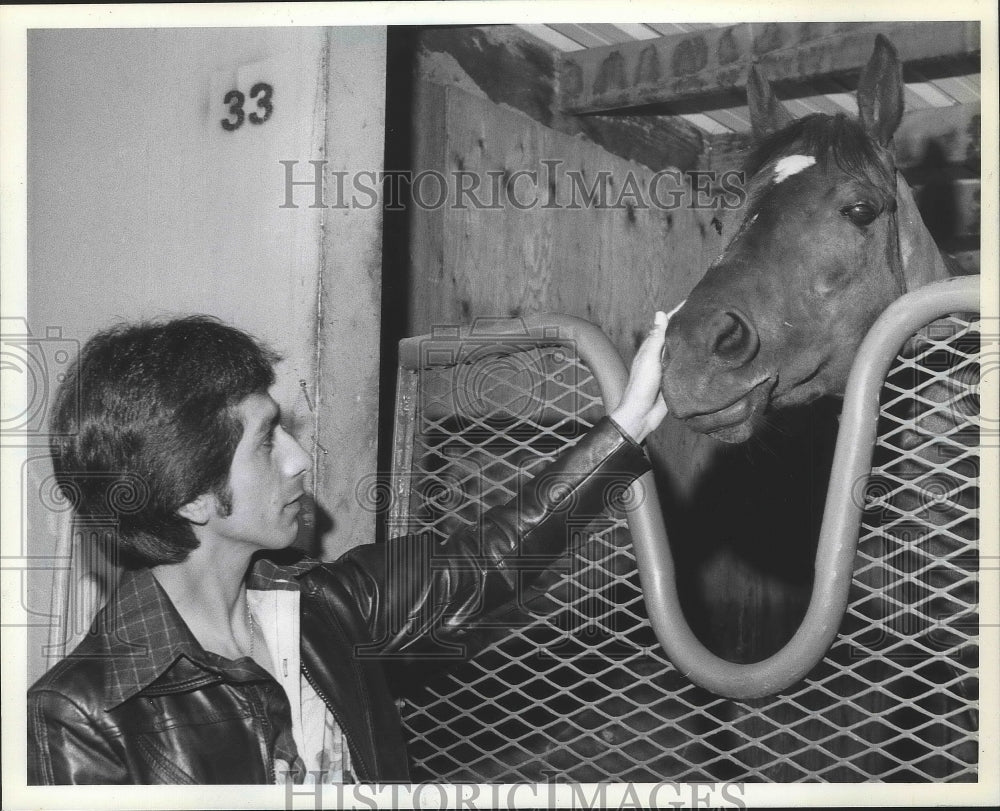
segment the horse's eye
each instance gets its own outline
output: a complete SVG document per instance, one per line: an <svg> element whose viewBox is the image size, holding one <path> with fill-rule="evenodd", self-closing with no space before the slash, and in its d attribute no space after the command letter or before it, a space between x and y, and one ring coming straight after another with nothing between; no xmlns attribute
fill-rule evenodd
<svg viewBox="0 0 1000 811"><path fill-rule="evenodd" d="M878 215L878 210L873 206L866 202L859 202L841 209L841 213L845 216L850 219L852 223L858 226L866 226L872 223Z"/></svg>

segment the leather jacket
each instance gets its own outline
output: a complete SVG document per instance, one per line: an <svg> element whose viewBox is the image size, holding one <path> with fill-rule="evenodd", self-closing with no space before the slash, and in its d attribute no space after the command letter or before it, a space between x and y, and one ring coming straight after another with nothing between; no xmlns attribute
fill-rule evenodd
<svg viewBox="0 0 1000 811"><path fill-rule="evenodd" d="M604 507L611 482L617 489L649 468L643 451L606 418L539 475L523 484L514 500L486 512L479 525L459 530L441 545L418 535L357 547L331 564L308 559L283 567L263 558L254 563L247 584L254 588L297 588L300 592L300 653L303 674L332 712L348 742L354 776L362 782L408 781L408 764L399 714L385 671L386 655L418 657L461 641L477 615L509 602L518 587L566 549L568 513L578 520L582 509L599 516ZM28 692L28 784L273 783L277 733L291 724L288 698L272 677L248 659L243 666L201 649L148 569L128 573L76 651L53 667Z"/></svg>

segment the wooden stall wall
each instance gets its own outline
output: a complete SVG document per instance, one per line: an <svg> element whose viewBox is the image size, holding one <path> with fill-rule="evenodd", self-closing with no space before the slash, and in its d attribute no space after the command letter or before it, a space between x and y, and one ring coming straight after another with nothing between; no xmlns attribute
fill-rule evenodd
<svg viewBox="0 0 1000 811"><path fill-rule="evenodd" d="M420 129L431 134L420 142L421 169L439 168L449 180L461 171L484 179L497 172L504 175L498 208L448 205L417 213L423 225L415 230L411 329L418 333L436 325L463 322L482 315L516 316L531 312L556 311L584 317L601 325L625 357L631 355L656 306L670 306L682 299L700 276L709 214L682 208L672 211L635 207L626 200L620 208L587 206L567 207L572 199L572 173L597 183L606 172L609 203L629 177L645 188L654 174L649 168L614 156L591 142L552 130L518 112L503 108L460 88L427 84L421 91ZM550 169L554 169L555 187L545 186ZM538 173L537 185L524 172Z"/></svg>
<svg viewBox="0 0 1000 811"><path fill-rule="evenodd" d="M609 200L630 176L644 187L654 174L650 168L618 157L590 141L548 128L526 115L461 88L426 82L419 88L416 171L436 169L448 177L460 170L486 178L489 172L538 172L538 204L521 212L507 200L498 209L440 207L433 210L416 210L413 233L409 334L425 334L436 326L467 323L481 316L517 316L547 311L579 316L600 325L626 360L630 360L657 308L670 308L686 296L703 273L705 252L715 248L715 232L709 224L712 213L683 207L670 211L648 208L545 207L552 191L542 181L548 169L541 161L557 161L555 200L570 200L568 171L591 180L604 171L610 176ZM693 480L709 443L676 424L667 424L654 441L659 448L670 449L663 472L681 490ZM514 191L522 204L535 192L526 181Z"/></svg>

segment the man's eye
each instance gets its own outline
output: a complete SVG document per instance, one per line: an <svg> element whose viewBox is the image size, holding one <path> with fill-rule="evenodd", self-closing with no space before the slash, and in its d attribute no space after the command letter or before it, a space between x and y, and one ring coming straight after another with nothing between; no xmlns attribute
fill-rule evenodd
<svg viewBox="0 0 1000 811"><path fill-rule="evenodd" d="M879 213L878 209L870 203L864 202L859 202L842 208L840 213L850 219L853 224L860 226L866 226L871 224L877 217Z"/></svg>

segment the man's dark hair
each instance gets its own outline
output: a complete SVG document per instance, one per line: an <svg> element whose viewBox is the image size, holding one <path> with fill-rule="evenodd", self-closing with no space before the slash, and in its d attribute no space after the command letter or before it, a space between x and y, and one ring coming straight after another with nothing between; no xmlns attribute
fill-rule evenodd
<svg viewBox="0 0 1000 811"><path fill-rule="evenodd" d="M225 510L232 510L227 474L244 428L233 407L251 394L266 390L274 381L273 366L279 357L246 333L207 316L117 326L97 334L85 343L56 394L51 420L51 448L57 483L80 517L115 521L119 562L132 568L183 561L198 544L189 524L177 511L200 495L214 492Z"/></svg>

